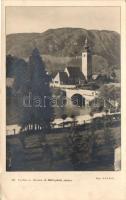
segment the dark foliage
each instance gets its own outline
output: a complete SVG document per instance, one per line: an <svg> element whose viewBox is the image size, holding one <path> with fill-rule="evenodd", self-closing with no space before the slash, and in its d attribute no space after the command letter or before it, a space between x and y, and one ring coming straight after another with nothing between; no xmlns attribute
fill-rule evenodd
<svg viewBox="0 0 126 200"><path fill-rule="evenodd" d="M22 89L22 91L23 97L22 95L23 101L27 96L29 99L30 103L29 105L29 102L25 102L25 104L23 104L23 108L22 117L21 123L22 127L29 125L27 124L31 124L33 125L33 129L35 128L35 124L39 125L46 130L50 128L50 121L52 120L53 116L53 109L52 109L50 100L51 96L51 92L49 86L49 77L46 72L44 63L40 56L38 49L34 49L31 56L30 56L28 64L28 80L24 83L26 83Z"/></svg>

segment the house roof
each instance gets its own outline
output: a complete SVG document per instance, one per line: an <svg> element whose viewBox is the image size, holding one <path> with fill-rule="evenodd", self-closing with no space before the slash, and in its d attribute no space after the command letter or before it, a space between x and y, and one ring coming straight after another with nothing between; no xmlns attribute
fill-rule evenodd
<svg viewBox="0 0 126 200"><path fill-rule="evenodd" d="M59 72L59 77L61 82L66 83L68 82L68 76L66 72Z"/></svg>
<svg viewBox="0 0 126 200"><path fill-rule="evenodd" d="M70 78L75 79L80 79L85 80L85 76L84 75L81 71L79 67L67 67L67 69L70 75Z"/></svg>
<svg viewBox="0 0 126 200"><path fill-rule="evenodd" d="M57 71L53 71L51 74L52 79L56 77L54 76L56 76L58 72Z"/></svg>
<svg viewBox="0 0 126 200"><path fill-rule="evenodd" d="M68 72L69 72L69 77L67 73L67 72L63 71L58 72L56 73L52 73L52 78L55 78L58 73L59 75L59 77L60 81L64 83L65 84L71 83L69 81L73 80L71 81L75 82L79 80L84 80L86 82L85 76L84 75L81 71L79 67L73 67L69 66L71 67L67 67Z"/></svg>

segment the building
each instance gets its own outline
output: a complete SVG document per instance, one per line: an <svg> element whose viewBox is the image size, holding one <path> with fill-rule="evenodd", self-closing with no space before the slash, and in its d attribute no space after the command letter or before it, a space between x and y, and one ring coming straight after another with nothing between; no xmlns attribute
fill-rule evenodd
<svg viewBox="0 0 126 200"><path fill-rule="evenodd" d="M54 86L59 87L61 86L59 85L68 85L68 76L66 72L58 72L54 77L52 81Z"/></svg>
<svg viewBox="0 0 126 200"><path fill-rule="evenodd" d="M84 75L87 81L92 77L92 56L90 48L89 49L87 38L86 38L84 46L84 51L82 53L82 72Z"/></svg>
<svg viewBox="0 0 126 200"><path fill-rule="evenodd" d="M74 67L70 66L65 68L64 71L60 72L56 72L58 73L52 78L52 85L55 87L70 87L75 86L79 84L86 84L90 79L92 76L92 55L89 47L88 44L87 38L86 38L84 46L84 49L82 53L82 64L81 69L78 67Z"/></svg>

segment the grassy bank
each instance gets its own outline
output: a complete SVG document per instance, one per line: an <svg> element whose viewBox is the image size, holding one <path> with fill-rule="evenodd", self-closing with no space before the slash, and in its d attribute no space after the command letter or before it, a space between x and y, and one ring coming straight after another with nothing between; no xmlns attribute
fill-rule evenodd
<svg viewBox="0 0 126 200"><path fill-rule="evenodd" d="M11 155L11 167L7 170L14 171L60 171L87 170L91 171L93 170L97 171L98 170L113 170L114 160L114 150L115 146L120 146L120 126L115 128L110 128L106 130L98 130L93 132L89 130L76 133L73 137L72 133L65 132L61 134L48 134L45 136L42 134L33 135L20 137L20 135L14 136L7 136L7 154ZM71 143L71 137L77 142ZM78 163L78 157L82 161ZM93 143L94 146L92 146L92 141ZM91 137L93 133L93 138Z"/></svg>

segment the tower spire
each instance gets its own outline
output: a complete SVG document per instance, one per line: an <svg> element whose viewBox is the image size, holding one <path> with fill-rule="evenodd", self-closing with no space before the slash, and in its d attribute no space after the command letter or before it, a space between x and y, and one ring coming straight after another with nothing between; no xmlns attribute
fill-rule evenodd
<svg viewBox="0 0 126 200"><path fill-rule="evenodd" d="M88 48L88 40L86 36L84 46L84 50L87 50Z"/></svg>
<svg viewBox="0 0 126 200"><path fill-rule="evenodd" d="M86 36L85 43L86 47L88 42L87 38Z"/></svg>

